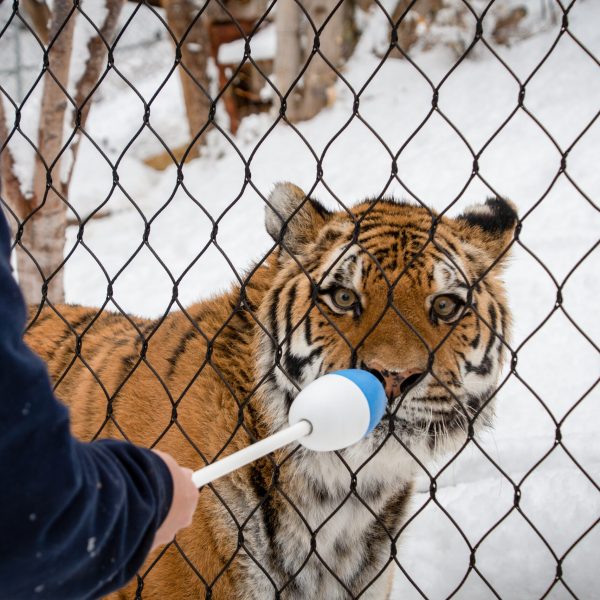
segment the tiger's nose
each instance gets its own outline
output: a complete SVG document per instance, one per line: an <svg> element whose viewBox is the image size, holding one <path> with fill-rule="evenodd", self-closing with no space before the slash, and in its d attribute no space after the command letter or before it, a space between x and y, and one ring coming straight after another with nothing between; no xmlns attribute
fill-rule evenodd
<svg viewBox="0 0 600 600"><path fill-rule="evenodd" d="M384 386L386 395L389 401L391 401L412 388L422 379L424 373L417 368L413 368L401 370L391 370L378 361L371 361L364 367L370 372L378 378Z"/></svg>

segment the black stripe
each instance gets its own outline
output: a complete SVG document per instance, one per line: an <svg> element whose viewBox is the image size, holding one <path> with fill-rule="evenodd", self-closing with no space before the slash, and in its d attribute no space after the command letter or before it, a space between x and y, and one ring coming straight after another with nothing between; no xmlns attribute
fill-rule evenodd
<svg viewBox="0 0 600 600"><path fill-rule="evenodd" d="M52 310L48 309L41 311L35 319L27 324L27 331L32 327L36 327L40 325L50 319L51 317L56 316ZM29 316L30 316L32 312L36 312L30 309ZM37 312L37 305L35 309Z"/></svg>
<svg viewBox="0 0 600 600"><path fill-rule="evenodd" d="M250 483L254 492L257 502L262 502L259 510L261 514L267 540L268 548L266 553L271 563L276 566L279 571L283 571L283 564L280 558L281 552L276 551L277 544L276 539L280 524L278 512L274 505L272 494L268 491L268 484L265 479L261 466L265 466L267 462L264 458L255 462L250 468Z"/></svg>
<svg viewBox="0 0 600 600"><path fill-rule="evenodd" d="M340 231L333 229L328 229L323 235L317 246L317 251L321 252L330 249L333 243L340 239L343 235Z"/></svg>
<svg viewBox="0 0 600 600"><path fill-rule="evenodd" d="M478 365L474 365L469 361L465 361L465 367L467 372L472 372L480 376L488 375L491 371L493 364L493 362L490 355L496 341L496 334L495 330L497 323L497 314L493 304L490 304L489 309L490 325L489 338L481 361Z"/></svg>
<svg viewBox="0 0 600 600"><path fill-rule="evenodd" d="M365 548L365 553L359 566L355 569L353 578L349 581L348 587L354 591L364 577L370 578L372 573L364 573L368 569L380 569L384 564L378 564L381 560L386 561L383 549L386 539L391 546L392 541L389 537L386 528L393 537L399 525L404 516L407 503L410 497L410 488L403 488L391 497L386 503L369 529L365 532L361 547Z"/></svg>
<svg viewBox="0 0 600 600"><path fill-rule="evenodd" d="M285 284L279 286L271 292L271 303L269 309L269 316L270 320L269 327L271 333L271 337L279 344L279 332L277 314L278 302L280 295L284 288Z"/></svg>
<svg viewBox="0 0 600 600"><path fill-rule="evenodd" d="M306 357L300 357L294 354L290 351L286 352L285 357L285 367L288 374L296 381L300 381L303 369L321 354L321 349L319 348L314 350Z"/></svg>
<svg viewBox="0 0 600 600"><path fill-rule="evenodd" d="M479 345L481 338L481 330L480 319L476 318L475 321L476 334L472 341L470 343L471 348L476 349Z"/></svg>
<svg viewBox="0 0 600 600"><path fill-rule="evenodd" d="M305 315L304 319L305 339L308 346L310 346L313 344L312 335L312 325L310 317L310 311Z"/></svg>
<svg viewBox="0 0 600 600"><path fill-rule="evenodd" d="M166 359L169 364L169 369L167 374L167 378L173 377L180 357L185 351L188 342L196 338L199 334L197 330L193 327L190 327L180 339L172 354Z"/></svg>
<svg viewBox="0 0 600 600"><path fill-rule="evenodd" d="M70 322L63 334L57 339L53 348L44 357L45 361L49 363L59 356L59 350L61 350L60 356L61 360L57 363L61 366L61 370L67 364L68 360L64 360L71 354L75 352L75 346L72 346L66 343L70 336L72 337L74 342L79 332L77 331L80 326L96 314L97 310L91 310L76 320L77 321ZM51 367L54 375L60 375L56 371L55 365Z"/></svg>
<svg viewBox="0 0 600 600"><path fill-rule="evenodd" d="M134 367L140 360L139 354L134 352L124 356L121 358L120 373L119 377L116 381L116 385L115 392L112 393L114 395L117 389L122 387L125 381L129 376Z"/></svg>
<svg viewBox="0 0 600 600"><path fill-rule="evenodd" d="M292 341L291 339L292 331L292 316L293 305L295 301L297 292L297 284L293 283L289 292L285 312L285 338L290 346Z"/></svg>

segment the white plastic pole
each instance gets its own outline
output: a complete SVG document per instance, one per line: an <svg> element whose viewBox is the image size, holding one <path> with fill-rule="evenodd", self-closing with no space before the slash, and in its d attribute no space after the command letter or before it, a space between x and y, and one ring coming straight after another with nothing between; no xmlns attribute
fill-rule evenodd
<svg viewBox="0 0 600 600"><path fill-rule="evenodd" d="M302 420L283 430L228 456L194 472L192 479L195 485L199 488L276 450L310 434L312 430L312 424L307 420Z"/></svg>

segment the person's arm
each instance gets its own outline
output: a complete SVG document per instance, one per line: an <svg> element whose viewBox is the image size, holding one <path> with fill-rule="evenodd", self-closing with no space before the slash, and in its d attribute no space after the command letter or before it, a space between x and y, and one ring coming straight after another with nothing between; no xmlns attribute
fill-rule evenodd
<svg viewBox="0 0 600 600"><path fill-rule="evenodd" d="M154 539L172 504L174 479L178 490L182 487L176 465L167 464L157 453L116 440L104 440L88 444L79 442L71 436L67 409L56 400L43 362L27 348L22 339L26 311L19 289L12 276L9 261L10 248L8 227L0 207L0 600L13 600L40 598L67 600L96 598L120 587L136 573L152 547ZM176 532L169 516L171 531L162 531L165 542Z"/></svg>

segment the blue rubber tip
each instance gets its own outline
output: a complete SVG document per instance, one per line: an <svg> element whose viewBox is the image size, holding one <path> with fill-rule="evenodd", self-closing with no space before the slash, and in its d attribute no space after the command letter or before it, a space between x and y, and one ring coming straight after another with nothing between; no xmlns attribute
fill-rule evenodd
<svg viewBox="0 0 600 600"><path fill-rule="evenodd" d="M369 434L379 423L384 415L387 402L387 397L383 385L374 375L367 371L359 369L348 369L344 370L335 371L334 374L348 378L359 387L367 399L370 415L370 419L368 429L365 435Z"/></svg>

